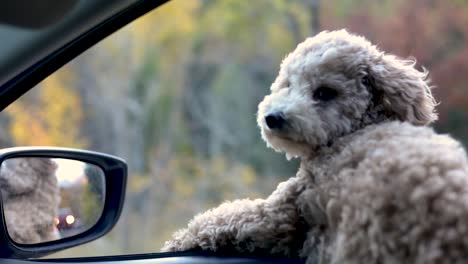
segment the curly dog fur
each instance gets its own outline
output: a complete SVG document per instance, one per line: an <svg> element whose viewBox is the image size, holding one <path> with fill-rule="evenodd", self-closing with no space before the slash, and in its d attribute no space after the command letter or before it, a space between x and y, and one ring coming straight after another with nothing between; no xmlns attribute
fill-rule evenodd
<svg viewBox="0 0 468 264"><path fill-rule="evenodd" d="M435 106L426 72L415 69L413 61L386 54L362 37L341 30L321 33L301 43L282 63L278 77L271 87L271 92L259 105L257 121L267 145L277 151L284 152L288 158L297 157L302 161L297 175L283 183L266 199L232 201L198 215L183 229L174 234L172 240L166 242L163 251L178 251L196 248L221 252L234 251L307 257L308 263L465 263L468 259L468 165L466 153L460 144L447 135L439 135L426 125L436 120Z"/></svg>
<svg viewBox="0 0 468 264"><path fill-rule="evenodd" d="M0 187L6 224L9 236L17 243L31 244L49 241L59 239L58 235L55 231L55 217L60 201L60 190L55 173L58 165L52 160L48 158L9 158L3 162L0 171Z"/></svg>

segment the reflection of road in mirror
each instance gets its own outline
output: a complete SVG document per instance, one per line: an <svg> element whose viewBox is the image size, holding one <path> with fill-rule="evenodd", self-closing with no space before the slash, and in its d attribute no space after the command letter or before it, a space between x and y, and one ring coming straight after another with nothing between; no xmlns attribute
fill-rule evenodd
<svg viewBox="0 0 468 264"><path fill-rule="evenodd" d="M1 164L0 171L0 188L2 195L8 233L15 242L23 244L34 244L72 236L86 231L97 222L102 213L105 196L104 172L100 168L94 165L71 159L52 159L35 157L37 158L16 158L8 159Z"/></svg>

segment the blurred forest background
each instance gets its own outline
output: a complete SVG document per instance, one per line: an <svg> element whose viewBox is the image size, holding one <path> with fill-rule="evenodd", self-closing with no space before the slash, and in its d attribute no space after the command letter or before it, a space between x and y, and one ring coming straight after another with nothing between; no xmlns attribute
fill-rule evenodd
<svg viewBox="0 0 468 264"><path fill-rule="evenodd" d="M385 50L403 57L412 56L418 59L418 65L430 70L439 106L440 120L434 125L439 132L450 133L468 146L468 2L463 0L326 0L262 0L250 1L228 0L174 0L143 17L103 41L45 80L20 100L6 109L0 119L3 128L0 137L2 147L25 145L44 145L74 147L96 150L121 156L128 161L130 171L125 208L120 221L110 234L92 243L62 252L55 256L75 256L156 252L175 230L184 226L193 215L216 205L227 199L265 197L275 188L276 184L294 174L298 162L286 162L284 156L267 149L260 137L255 120L257 105L266 94L277 73L281 61L298 43L322 30L346 28L352 32L362 34Z"/></svg>

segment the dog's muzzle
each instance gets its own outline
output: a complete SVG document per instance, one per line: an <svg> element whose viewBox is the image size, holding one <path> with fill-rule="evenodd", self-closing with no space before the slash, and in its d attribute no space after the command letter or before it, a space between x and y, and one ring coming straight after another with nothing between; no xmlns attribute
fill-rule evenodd
<svg viewBox="0 0 468 264"><path fill-rule="evenodd" d="M265 122L269 129L274 130L280 130L284 128L286 126L287 122L283 113L281 112L275 112L277 113L272 113L266 116L265 118Z"/></svg>

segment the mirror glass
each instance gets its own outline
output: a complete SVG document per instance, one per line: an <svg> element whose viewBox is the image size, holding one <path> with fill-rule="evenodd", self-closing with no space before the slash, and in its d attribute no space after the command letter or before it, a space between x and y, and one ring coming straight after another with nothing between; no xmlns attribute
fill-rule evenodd
<svg viewBox="0 0 468 264"><path fill-rule="evenodd" d="M33 244L51 241L76 235L89 229L96 223L102 214L105 198L105 178L103 170L99 167L93 164L71 159L36 157L16 157L3 161L0 167L0 188L8 233L12 240L21 244Z"/></svg>

